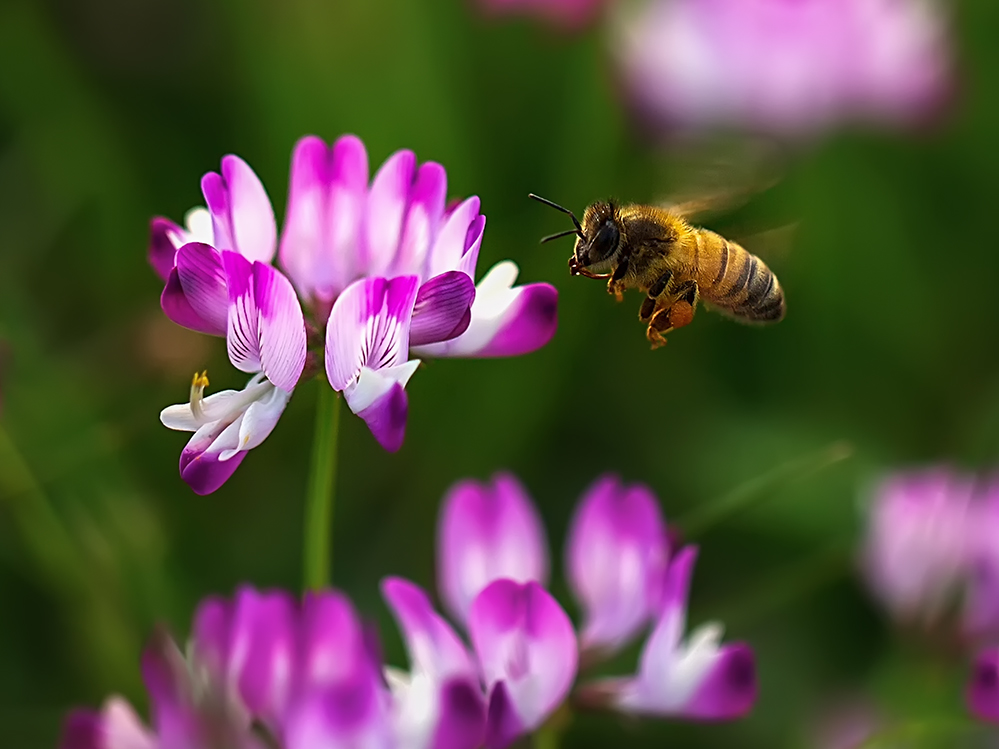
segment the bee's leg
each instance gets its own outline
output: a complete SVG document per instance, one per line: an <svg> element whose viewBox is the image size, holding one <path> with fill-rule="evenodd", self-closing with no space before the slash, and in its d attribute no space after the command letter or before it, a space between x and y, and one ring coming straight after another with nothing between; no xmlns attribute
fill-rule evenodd
<svg viewBox="0 0 999 749"><path fill-rule="evenodd" d="M669 307L662 308L651 318L647 331L647 337L652 345L653 350L666 344L665 334L687 325L692 321L699 296L696 282L691 280L681 284L674 292L676 299Z"/></svg>
<svg viewBox="0 0 999 749"><path fill-rule="evenodd" d="M625 287L622 280L628 271L629 263L628 255L621 258L617 267L614 271L608 283L607 289L608 293L614 295L618 302L623 301L623 294Z"/></svg>
<svg viewBox="0 0 999 749"><path fill-rule="evenodd" d="M669 286L673 276L672 272L667 269L650 288L641 308L639 317L643 322L647 322L652 318L660 299L666 292Z"/></svg>

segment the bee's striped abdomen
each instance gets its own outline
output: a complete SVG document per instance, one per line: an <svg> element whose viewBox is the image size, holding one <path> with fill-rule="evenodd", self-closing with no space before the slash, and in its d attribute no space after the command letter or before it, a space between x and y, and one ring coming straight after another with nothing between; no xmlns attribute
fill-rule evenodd
<svg viewBox="0 0 999 749"><path fill-rule="evenodd" d="M699 254L699 274L700 293L703 299L726 312L743 320L763 323L776 322L783 318L785 310L784 294L777 279L764 262L736 243L728 240L713 232L702 230L700 238L702 250Z"/></svg>

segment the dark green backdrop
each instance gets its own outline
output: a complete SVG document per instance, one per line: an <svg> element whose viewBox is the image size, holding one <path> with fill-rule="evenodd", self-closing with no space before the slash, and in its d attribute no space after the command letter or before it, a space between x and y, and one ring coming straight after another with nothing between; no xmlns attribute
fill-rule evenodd
<svg viewBox="0 0 999 749"><path fill-rule="evenodd" d="M394 572L432 586L434 514L450 483L508 468L520 476L539 503L556 553L556 591L568 605L559 569L565 525L579 492L602 470L652 485L672 520L726 497L764 499L703 528L691 617L694 624L717 617L757 648L762 697L751 719L722 728L578 718L565 746L799 747L830 704L870 700L898 719L963 720L964 661L929 654L923 644L895 635L852 574L862 489L882 469L943 459L989 470L999 449L999 356L996 307L999 251L995 237L999 118L999 4L970 0L956 6L958 82L953 111L924 133L841 132L784 154L782 182L718 225L734 233L798 222L790 248L767 257L788 294L788 319L771 330L739 326L705 311L661 351L650 353L636 316L638 297L617 306L597 282L567 277L569 243L539 247L537 237L563 228L563 218L525 198L533 190L578 209L604 196L649 202L678 185L675 158L639 139L622 110L601 29L568 38L527 22L487 23L459 0L367 1L7 0L0 5L0 714L0 746L53 747L64 709L119 690L144 707L136 658L156 621L165 621L183 638L196 601L240 584L299 586L302 506L317 384L302 385L273 435L213 497L195 497L179 479L175 463L186 438L159 425L161 407L186 400L190 373L207 365L215 388L242 385L220 342L175 328L159 313L159 282L145 261L148 218L157 213L177 219L201 200L198 179L227 153L239 153L258 171L282 216L291 146L303 134L362 136L374 166L399 147L445 164L452 196L480 195L488 219L479 272L505 257L519 262L523 281L550 280L560 291L560 329L549 347L518 360L429 362L411 381L407 443L396 456L380 451L359 419L343 418L334 577L366 614L380 619L388 655L401 663L401 645L376 591L380 577ZM852 457L821 468L825 452L848 444ZM918 746L956 746L958 739L930 737Z"/></svg>

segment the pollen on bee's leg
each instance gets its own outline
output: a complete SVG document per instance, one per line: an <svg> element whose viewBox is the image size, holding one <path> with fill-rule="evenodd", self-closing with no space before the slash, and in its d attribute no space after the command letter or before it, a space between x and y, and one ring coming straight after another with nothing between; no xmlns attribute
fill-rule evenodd
<svg viewBox="0 0 999 749"><path fill-rule="evenodd" d="M209 382L206 369L200 373L195 372L192 381L190 393L190 405L192 414L199 423L204 420L204 412L202 407L204 390L209 386Z"/></svg>
<svg viewBox="0 0 999 749"><path fill-rule="evenodd" d="M686 326L692 321L694 314L693 308L690 303L685 300L679 300L672 305L668 311L668 319L671 328L678 328Z"/></svg>

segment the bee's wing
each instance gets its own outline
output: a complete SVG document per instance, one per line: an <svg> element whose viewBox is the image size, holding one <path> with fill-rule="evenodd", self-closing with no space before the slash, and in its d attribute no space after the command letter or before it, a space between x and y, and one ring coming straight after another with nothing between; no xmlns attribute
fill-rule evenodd
<svg viewBox="0 0 999 749"><path fill-rule="evenodd" d="M697 221L705 215L732 212L748 204L753 198L775 186L779 180L775 179L722 188L712 191L704 191L691 195L670 195L659 203L662 207L689 221Z"/></svg>

